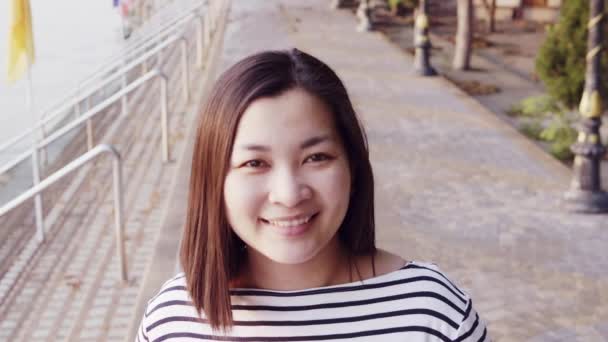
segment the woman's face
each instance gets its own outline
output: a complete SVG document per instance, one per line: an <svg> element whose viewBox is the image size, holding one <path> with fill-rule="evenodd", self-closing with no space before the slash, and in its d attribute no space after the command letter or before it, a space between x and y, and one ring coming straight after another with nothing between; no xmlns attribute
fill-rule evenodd
<svg viewBox="0 0 608 342"><path fill-rule="evenodd" d="M346 152L334 125L332 112L321 100L301 89L297 88L288 91L277 97L257 99L247 108L239 123L231 156L229 170L224 183L224 196L229 222L235 233L251 248L278 263L294 264L306 262L319 253L334 237L344 218L349 204L351 178Z"/></svg>

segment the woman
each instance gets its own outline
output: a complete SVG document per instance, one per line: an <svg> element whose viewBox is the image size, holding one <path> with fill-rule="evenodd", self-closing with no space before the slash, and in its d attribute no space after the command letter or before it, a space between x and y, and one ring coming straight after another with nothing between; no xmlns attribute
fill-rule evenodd
<svg viewBox="0 0 608 342"><path fill-rule="evenodd" d="M184 272L165 283L158 295L150 300L139 331L138 341L188 340L275 341L353 340L364 341L480 341L487 339L485 326L473 309L470 298L449 281L434 265L406 261L398 256L375 248L373 178L365 136L342 82L328 66L306 53L294 49L286 52L264 52L246 58L229 69L219 78L201 115L194 147L187 221L182 242L180 259Z"/></svg>

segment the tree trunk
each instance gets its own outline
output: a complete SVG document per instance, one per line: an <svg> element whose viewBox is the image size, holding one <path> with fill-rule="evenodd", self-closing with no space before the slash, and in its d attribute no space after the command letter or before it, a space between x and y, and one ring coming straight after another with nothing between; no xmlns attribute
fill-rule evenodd
<svg viewBox="0 0 608 342"><path fill-rule="evenodd" d="M453 68L457 70L466 70L470 69L471 48L473 35L473 7L472 0L457 0L457 25L456 42L455 53L453 63Z"/></svg>
<svg viewBox="0 0 608 342"><path fill-rule="evenodd" d="M493 33L495 32L495 20L496 4L496 0L482 0L483 4L487 12L488 19L487 23L488 25L487 30L488 28L488 32Z"/></svg>

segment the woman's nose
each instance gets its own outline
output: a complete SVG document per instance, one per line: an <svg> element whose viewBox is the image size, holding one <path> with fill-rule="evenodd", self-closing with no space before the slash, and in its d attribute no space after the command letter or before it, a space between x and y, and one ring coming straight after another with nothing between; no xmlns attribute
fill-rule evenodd
<svg viewBox="0 0 608 342"><path fill-rule="evenodd" d="M312 195L312 191L309 185L307 185L305 181L294 172L290 170L284 169L282 170L277 170L275 174L273 175L269 191L269 201L274 204L279 204L286 207L295 207L305 200L310 199Z"/></svg>

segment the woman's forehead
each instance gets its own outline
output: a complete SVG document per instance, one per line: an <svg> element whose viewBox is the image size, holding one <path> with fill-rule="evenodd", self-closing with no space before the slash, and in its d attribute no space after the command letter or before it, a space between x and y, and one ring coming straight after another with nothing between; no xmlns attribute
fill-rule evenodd
<svg viewBox="0 0 608 342"><path fill-rule="evenodd" d="M326 104L316 96L296 87L278 96L261 98L253 102L245 111L240 119L235 138L235 145L266 144L301 144L305 141L317 137L324 136L331 140L337 139L338 135L335 128L333 114Z"/></svg>

